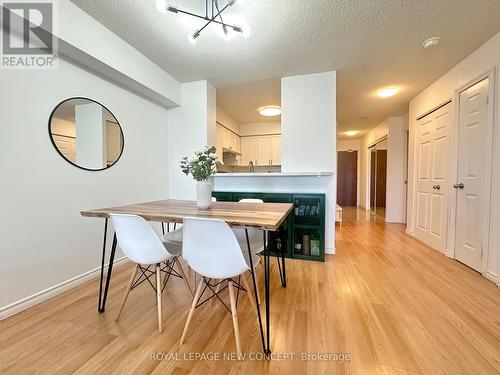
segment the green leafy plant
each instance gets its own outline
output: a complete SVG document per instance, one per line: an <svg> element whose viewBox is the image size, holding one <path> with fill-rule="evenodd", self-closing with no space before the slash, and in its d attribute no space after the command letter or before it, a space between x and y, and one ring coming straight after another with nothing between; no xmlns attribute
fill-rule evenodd
<svg viewBox="0 0 500 375"><path fill-rule="evenodd" d="M205 147L204 151L199 151L195 152L195 157L191 159L188 158L188 156L183 157L180 162L180 166L183 173L187 175L191 174L194 180L199 181L206 181L211 175L215 174L217 170L216 155L216 149L213 145L212 147Z"/></svg>

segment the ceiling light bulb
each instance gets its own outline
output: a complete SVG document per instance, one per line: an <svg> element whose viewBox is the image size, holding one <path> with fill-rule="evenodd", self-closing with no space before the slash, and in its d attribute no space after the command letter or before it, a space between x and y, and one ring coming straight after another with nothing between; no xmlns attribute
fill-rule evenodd
<svg viewBox="0 0 500 375"><path fill-rule="evenodd" d="M259 108L259 113L263 116L269 117L272 116L277 116L281 114L281 108L278 106L267 106Z"/></svg>
<svg viewBox="0 0 500 375"><path fill-rule="evenodd" d="M156 2L156 6L159 12L164 13L166 13L167 9L167 7L166 0L157 0ZM169 7L169 11L170 9L172 7Z"/></svg>
<svg viewBox="0 0 500 375"><path fill-rule="evenodd" d="M344 133L348 136L354 136L359 133L357 132L359 131L352 130L351 131L347 131Z"/></svg>
<svg viewBox="0 0 500 375"><path fill-rule="evenodd" d="M438 45L440 40L440 37L434 36L435 37L431 37L425 40L422 44L425 49L434 47Z"/></svg>
<svg viewBox="0 0 500 375"><path fill-rule="evenodd" d="M385 88L378 91L378 96L383 97L389 97L394 95L399 91L395 88L391 88L393 87L389 88Z"/></svg>

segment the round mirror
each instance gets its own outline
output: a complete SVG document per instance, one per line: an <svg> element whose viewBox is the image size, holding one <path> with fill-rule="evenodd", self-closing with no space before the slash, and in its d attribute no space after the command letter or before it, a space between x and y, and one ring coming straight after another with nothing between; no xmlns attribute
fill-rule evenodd
<svg viewBox="0 0 500 375"><path fill-rule="evenodd" d="M116 118L107 108L93 100L81 97L68 99L58 104L51 114L49 121L49 132L53 145L62 157L72 164L82 169L96 171L108 168L117 162L123 151L124 143L122 130Z"/></svg>

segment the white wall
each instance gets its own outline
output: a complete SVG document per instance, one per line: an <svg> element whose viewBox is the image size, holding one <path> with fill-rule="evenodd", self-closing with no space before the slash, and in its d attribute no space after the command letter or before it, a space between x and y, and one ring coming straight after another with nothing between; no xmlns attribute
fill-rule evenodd
<svg viewBox="0 0 500 375"><path fill-rule="evenodd" d="M360 161L360 206L367 209L370 201L369 193L370 183L370 147L386 137L387 159L386 203L385 221L405 223L406 201L406 186L405 182L406 176L406 130L408 126L408 121L407 116L398 116L388 118L362 138L361 142Z"/></svg>
<svg viewBox="0 0 500 375"><path fill-rule="evenodd" d="M360 162L361 153L360 150L361 144L361 140L359 139L348 140L344 139L337 139L336 148L337 146L337 152L342 151L357 151L357 205L360 205Z"/></svg>
<svg viewBox="0 0 500 375"><path fill-rule="evenodd" d="M282 143L282 172L306 172L317 171L334 172L336 167L336 72L323 73L294 76L282 78L281 85L281 100L282 112L281 121Z"/></svg>
<svg viewBox="0 0 500 375"><path fill-rule="evenodd" d="M368 148L382 139L387 137L389 131L388 118L386 120L373 129L361 139L360 156L360 179L359 183L360 187L360 207L367 209L370 207L370 198L369 194L370 188L370 153Z"/></svg>
<svg viewBox="0 0 500 375"><path fill-rule="evenodd" d="M500 96L498 92L500 84L500 34L499 32L478 49L426 89L410 102L409 121L410 140L409 149L409 185L407 223L408 232L414 233L414 222L413 218L414 206L415 163L416 127L416 119L423 114L433 109L439 105L451 99L454 107L455 91L493 68L496 69L496 93L495 101L494 146L493 158L490 225L489 248L485 275L492 280L496 280L499 284L500 264L500 213ZM455 193L452 188L450 199L450 204L454 205ZM451 251L452 239L449 235L447 247ZM456 176L456 164L452 169ZM452 121L456 129L454 117ZM449 226L448 233L452 230Z"/></svg>
<svg viewBox="0 0 500 375"><path fill-rule="evenodd" d="M152 90L175 103L180 104L181 95L179 82L131 46L126 42L90 16L70 1L55 1L57 16L55 34L60 39L84 52L127 77ZM60 48L65 51L64 44Z"/></svg>
<svg viewBox="0 0 500 375"><path fill-rule="evenodd" d="M159 199L168 198L167 110L141 98L61 59L56 70L0 70L0 104L0 169L2 173L0 188L0 250L2 257L0 264L0 318L23 306L17 305L5 310L6 306L85 274L100 266L103 220L80 217L80 210ZM79 169L70 164L59 155L51 143L48 130L49 115L56 105L63 100L74 96L89 97L105 105L120 122L124 135L124 151L120 160L111 168L104 171L92 172Z"/></svg>
<svg viewBox="0 0 500 375"><path fill-rule="evenodd" d="M336 181L336 71L321 73L287 77L281 79L281 105L282 109L281 128L282 172L333 172L332 183L326 183L327 189L322 191L326 194L326 229L328 237L327 241L330 247L327 251L334 252L333 247L335 236Z"/></svg>
<svg viewBox="0 0 500 375"><path fill-rule="evenodd" d="M216 121L220 123L227 128L239 135L240 133L240 125L237 120L236 120L223 109L217 105L216 110Z"/></svg>
<svg viewBox="0 0 500 375"><path fill-rule="evenodd" d="M180 83L167 73L115 34L70 1L54 1L54 21L52 30L46 30L54 35L57 41L56 49L60 58L71 59L74 63L107 79L143 97L167 107L180 105ZM22 22L12 22L12 32L19 34L22 30Z"/></svg>
<svg viewBox="0 0 500 375"><path fill-rule="evenodd" d="M385 221L388 222L406 223L406 160L406 131L408 128L408 116L390 117L388 122L387 155L387 169L386 192L386 204Z"/></svg>
<svg viewBox="0 0 500 375"><path fill-rule="evenodd" d="M239 136L253 136L260 135L277 134L281 134L281 121L272 122L268 122L246 123L240 123L240 131Z"/></svg>
<svg viewBox="0 0 500 375"><path fill-rule="evenodd" d="M196 184L191 175L187 176L183 174L179 166L179 161L185 156L193 157L195 151L203 150L206 145L215 145L216 119L215 90L213 86L205 80L182 84L181 88L182 106L168 110L169 116L168 127L169 173L170 198L175 199L196 199Z"/></svg>

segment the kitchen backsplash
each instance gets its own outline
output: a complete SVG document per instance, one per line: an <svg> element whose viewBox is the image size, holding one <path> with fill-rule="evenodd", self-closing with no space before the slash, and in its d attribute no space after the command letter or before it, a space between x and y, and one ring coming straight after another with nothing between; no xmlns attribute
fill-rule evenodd
<svg viewBox="0 0 500 375"><path fill-rule="evenodd" d="M250 171L248 166L226 165L222 166L218 171L218 173L249 173ZM281 166L255 166L254 168L254 172L257 173L277 172L277 173L281 172Z"/></svg>

